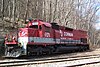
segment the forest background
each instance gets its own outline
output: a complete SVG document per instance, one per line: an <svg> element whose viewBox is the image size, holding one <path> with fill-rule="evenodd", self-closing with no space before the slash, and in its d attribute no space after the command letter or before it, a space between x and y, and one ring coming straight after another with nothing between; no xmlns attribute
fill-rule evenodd
<svg viewBox="0 0 100 67"><path fill-rule="evenodd" d="M97 31L96 27L99 25L95 23L98 23L100 18L99 14L100 8L100 1L98 0L0 0L0 31L1 31L0 35L3 35L9 32L10 31L14 30L14 31L18 28L24 25L26 20L26 19L31 18L36 19L40 19L47 22L55 22L59 24L60 25L76 29L80 29L85 30L88 32L89 37L88 41L90 45L91 48L98 47L100 47L100 32L99 28Z"/></svg>

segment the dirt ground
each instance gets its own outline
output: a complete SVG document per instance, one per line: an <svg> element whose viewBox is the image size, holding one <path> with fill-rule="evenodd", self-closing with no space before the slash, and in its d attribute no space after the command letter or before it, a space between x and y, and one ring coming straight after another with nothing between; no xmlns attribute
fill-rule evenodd
<svg viewBox="0 0 100 67"><path fill-rule="evenodd" d="M58 62L60 63L56 62L58 63L52 63L40 64L30 65L18 66L16 67L65 67L67 62ZM83 55L81 54L87 55L96 54L100 54L100 48L93 51L91 51L79 53L75 54L77 55ZM98 64L93 64L89 65L77 66L80 67L100 67L100 63L96 63ZM73 55L73 53L71 54L72 55ZM70 55L70 54L69 54L69 55Z"/></svg>

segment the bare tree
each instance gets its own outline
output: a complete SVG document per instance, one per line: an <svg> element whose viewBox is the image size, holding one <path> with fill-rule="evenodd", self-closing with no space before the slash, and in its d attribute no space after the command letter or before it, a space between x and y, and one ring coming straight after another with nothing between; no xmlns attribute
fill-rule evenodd
<svg viewBox="0 0 100 67"><path fill-rule="evenodd" d="M4 0L1 1L2 3L1 7L2 5L1 9L2 19L3 21L4 15Z"/></svg>
<svg viewBox="0 0 100 67"><path fill-rule="evenodd" d="M16 22L16 17L20 22L24 20L24 21L30 17L34 19L41 19L48 22L55 22L59 24L60 25L61 25L77 29L80 29L87 30L89 35L89 44L90 42L92 47L93 43L95 47L95 44L99 44L100 42L100 38L97 37L97 35L100 36L99 32L95 30L97 29L94 29L93 24L97 22L98 16L96 14L100 8L99 9L97 5L96 4L96 3L100 3L100 2L98 2L94 0L0 0L0 10L1 8L0 12L1 16L0 14L0 19L3 19L2 23L5 29L8 26L9 27L18 25L14 22ZM19 23L22 24L24 23ZM5 20L6 18L6 22ZM12 18L12 22L11 20Z"/></svg>

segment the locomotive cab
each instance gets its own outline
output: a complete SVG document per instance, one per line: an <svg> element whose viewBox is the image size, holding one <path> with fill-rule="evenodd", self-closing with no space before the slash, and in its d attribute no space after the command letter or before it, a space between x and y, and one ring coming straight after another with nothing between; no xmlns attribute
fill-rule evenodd
<svg viewBox="0 0 100 67"><path fill-rule="evenodd" d="M28 55L27 54L28 45L34 45L34 42L35 38L40 36L40 34L39 34L42 30L41 31L42 27L41 26L43 25L39 25L39 21L31 21L33 22L29 22L26 27L27 28L19 28L19 34L18 39L18 43L21 45L23 52L24 55Z"/></svg>

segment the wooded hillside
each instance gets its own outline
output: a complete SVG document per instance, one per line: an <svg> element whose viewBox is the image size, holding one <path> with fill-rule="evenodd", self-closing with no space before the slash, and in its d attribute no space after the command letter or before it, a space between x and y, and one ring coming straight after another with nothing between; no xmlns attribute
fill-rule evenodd
<svg viewBox="0 0 100 67"><path fill-rule="evenodd" d="M98 4L100 4L100 2L96 0L0 0L0 26L1 34L4 34L4 30L7 34L8 31L13 29L13 30L19 27L19 25L23 25L26 19L31 18L36 19L40 19L47 22L55 22L59 24L60 25L66 26L69 27L76 29L82 29L88 31L89 36L89 40L90 46L95 47L99 46L100 44L100 31L98 31L94 28L94 24L96 23L99 18L96 14L100 8L99 6L98 8Z"/></svg>

